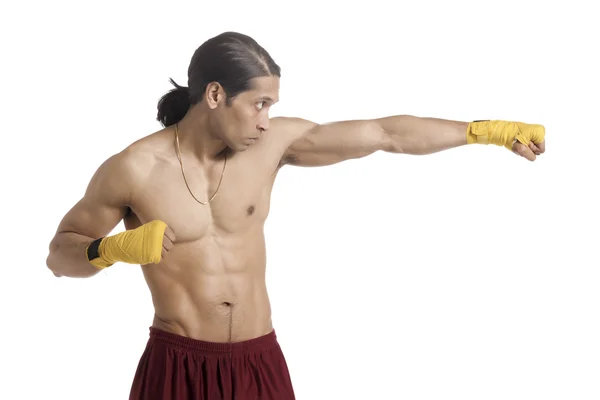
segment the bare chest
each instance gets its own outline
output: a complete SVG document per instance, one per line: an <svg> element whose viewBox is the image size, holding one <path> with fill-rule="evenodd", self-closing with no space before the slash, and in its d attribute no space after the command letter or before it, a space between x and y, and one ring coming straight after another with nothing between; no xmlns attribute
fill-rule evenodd
<svg viewBox="0 0 600 400"><path fill-rule="evenodd" d="M132 210L142 224L155 219L163 220L174 232L179 243L192 242L213 234L223 235L242 234L251 230L258 224L263 224L269 214L271 194L275 177L274 169L260 163L242 162L228 162L223 174L222 165L211 169L185 168L185 180L179 165L168 164L156 169L151 180L142 188L136 199L136 204L132 206Z"/></svg>

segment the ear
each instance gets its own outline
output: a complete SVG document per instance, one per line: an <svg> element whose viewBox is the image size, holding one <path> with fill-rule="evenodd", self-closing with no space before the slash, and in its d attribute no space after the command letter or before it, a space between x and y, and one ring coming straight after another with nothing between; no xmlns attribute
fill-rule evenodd
<svg viewBox="0 0 600 400"><path fill-rule="evenodd" d="M207 85L205 93L206 100L208 105L211 109L215 109L221 101L222 102L225 98L225 94L221 86L218 82L212 82Z"/></svg>

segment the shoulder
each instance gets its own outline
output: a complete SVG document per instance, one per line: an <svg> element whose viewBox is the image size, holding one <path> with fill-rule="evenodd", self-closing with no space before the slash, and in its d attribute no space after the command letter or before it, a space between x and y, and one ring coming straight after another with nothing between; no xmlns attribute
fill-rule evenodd
<svg viewBox="0 0 600 400"><path fill-rule="evenodd" d="M147 171L151 170L157 161L157 157L156 152L147 145L139 142L137 142L121 150L109 157L104 163L113 173L118 174L126 178L130 178L135 180L143 178Z"/></svg>
<svg viewBox="0 0 600 400"><path fill-rule="evenodd" d="M296 117L275 117L270 120L271 129L281 135L291 140L296 139L302 136L318 125L318 124L312 121Z"/></svg>
<svg viewBox="0 0 600 400"><path fill-rule="evenodd" d="M309 120L295 117L275 117L270 120L270 129L278 141L283 151L285 152L296 143L300 142L307 137L309 133L319 126L319 124Z"/></svg>
<svg viewBox="0 0 600 400"><path fill-rule="evenodd" d="M122 149L112 154L102 162L96 171L92 179L91 185L101 186L105 189L111 189L120 192L126 192L130 194L147 180L158 163L160 151L160 131L142 138Z"/></svg>
<svg viewBox="0 0 600 400"><path fill-rule="evenodd" d="M149 174L155 167L160 167L161 163L167 162L171 163L174 157L175 139L173 129L168 127L152 133L132 143L120 152L117 156L120 160L121 165L136 174Z"/></svg>
<svg viewBox="0 0 600 400"><path fill-rule="evenodd" d="M310 140L310 133L315 131L316 128L320 126L320 124L306 119L295 117L275 117L270 120L270 128L277 138L279 145L280 145L281 157L280 166L289 163L294 157L294 148L302 145L305 141Z"/></svg>

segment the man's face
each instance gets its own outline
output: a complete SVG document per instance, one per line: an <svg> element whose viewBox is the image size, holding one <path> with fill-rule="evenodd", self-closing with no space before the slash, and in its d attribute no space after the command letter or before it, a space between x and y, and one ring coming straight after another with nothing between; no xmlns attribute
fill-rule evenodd
<svg viewBox="0 0 600 400"><path fill-rule="evenodd" d="M271 106L279 100L279 77L261 77L252 79L251 84L251 89L236 96L228 107L224 102L217 107L218 131L221 139L231 148L235 151L243 151L259 140L262 132L269 130L269 110Z"/></svg>

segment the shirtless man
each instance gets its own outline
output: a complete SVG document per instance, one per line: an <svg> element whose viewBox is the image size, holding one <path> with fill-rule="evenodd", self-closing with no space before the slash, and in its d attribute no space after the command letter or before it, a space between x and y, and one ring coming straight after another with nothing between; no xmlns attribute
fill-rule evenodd
<svg viewBox="0 0 600 400"><path fill-rule="evenodd" d="M152 296L155 313L146 349L141 357L130 392L130 399L227 399L295 399L286 361L275 337L265 279L266 252L263 228L269 211L271 190L278 171L285 165L324 166L382 151L403 154L427 154L473 143L501 145L532 161L544 151L544 126L505 121L463 122L401 115L369 120L342 121L323 125L297 118L269 118L269 108L278 101L280 68L260 45L247 36L229 31L207 41L195 51L188 70L188 88L177 85L158 103L158 119L165 128L146 136L106 160L94 174L82 199L64 216L50 245L47 267L57 276L88 278L117 263L140 264ZM123 220L126 231L106 236Z"/></svg>

